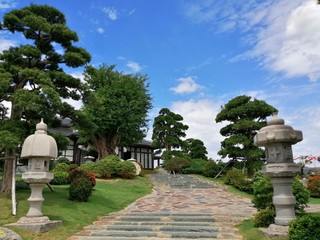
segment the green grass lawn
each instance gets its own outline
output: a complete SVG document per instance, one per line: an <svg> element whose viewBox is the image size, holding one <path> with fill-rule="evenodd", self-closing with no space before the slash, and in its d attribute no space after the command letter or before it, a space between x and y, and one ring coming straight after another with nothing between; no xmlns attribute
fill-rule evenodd
<svg viewBox="0 0 320 240"><path fill-rule="evenodd" d="M69 185L53 186L55 191L51 192L47 187L44 188L43 195L45 199L42 209L43 213L52 220L63 220L62 225L46 233L36 234L27 231L11 228L21 235L24 240L65 240L74 233L79 231L85 226L90 224L98 218L112 212L119 211L137 199L151 192L152 185L148 179L144 177L137 177L136 179L130 180L121 179L105 181L98 181L88 202L75 202L68 200L68 191ZM17 215L12 217L11 210L11 196L0 194L0 203L1 207L0 216L0 226L8 223L17 222L21 217L26 215L29 207L27 200L30 194L30 190L26 189L19 189L17 192Z"/></svg>

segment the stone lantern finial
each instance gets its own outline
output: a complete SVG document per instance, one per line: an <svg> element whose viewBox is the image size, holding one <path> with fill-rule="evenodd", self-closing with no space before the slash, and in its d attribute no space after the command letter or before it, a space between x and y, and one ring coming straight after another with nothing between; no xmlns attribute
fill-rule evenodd
<svg viewBox="0 0 320 240"><path fill-rule="evenodd" d="M41 122L36 125L36 133L35 131L36 135L38 133L43 133L47 134L47 123L46 125L43 121L43 118L41 118Z"/></svg>

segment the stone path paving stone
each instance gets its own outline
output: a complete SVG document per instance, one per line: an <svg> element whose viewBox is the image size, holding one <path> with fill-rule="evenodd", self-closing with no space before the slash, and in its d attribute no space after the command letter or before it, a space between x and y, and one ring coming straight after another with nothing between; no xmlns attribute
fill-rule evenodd
<svg viewBox="0 0 320 240"><path fill-rule="evenodd" d="M234 226L245 219L251 218L256 211L250 200L231 194L222 187L195 177L188 175L174 175L161 171L157 174L149 175L154 184L153 192L149 195L143 197L119 212L113 213L101 218L74 235L68 240L98 240L102 239L127 240L140 240L144 239L153 240L178 239L182 240L187 239L213 239L236 240L242 239L237 230Z"/></svg>

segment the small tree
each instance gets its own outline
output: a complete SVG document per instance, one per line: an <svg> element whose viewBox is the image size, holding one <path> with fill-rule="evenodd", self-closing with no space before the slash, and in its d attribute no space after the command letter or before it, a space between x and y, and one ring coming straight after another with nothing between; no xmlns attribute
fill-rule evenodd
<svg viewBox="0 0 320 240"><path fill-rule="evenodd" d="M168 151L171 151L172 147L179 147L183 144L181 138L186 136L185 132L188 128L188 126L183 124L181 121L183 121L183 117L170 111L168 108L163 108L159 111L159 115L154 119L152 139L153 141L153 145L158 148L164 148Z"/></svg>
<svg viewBox="0 0 320 240"><path fill-rule="evenodd" d="M206 148L201 140L197 139L190 138L188 139L187 139L183 142L182 147L183 152L189 155L189 157L193 158L194 159L207 159L206 154L208 153Z"/></svg>
<svg viewBox="0 0 320 240"><path fill-rule="evenodd" d="M217 153L223 157L227 157L231 159L241 159L247 161L248 173L250 175L254 174L251 165L252 162L260 159L264 155L264 151L253 144L253 138L258 130L266 125L266 117L278 112L275 108L269 105L264 101L253 99L253 100L248 96L239 96L234 98L222 107L221 111L217 115L215 119L217 123L225 121L231 122L220 130L221 135L226 137L221 143L221 150Z"/></svg>

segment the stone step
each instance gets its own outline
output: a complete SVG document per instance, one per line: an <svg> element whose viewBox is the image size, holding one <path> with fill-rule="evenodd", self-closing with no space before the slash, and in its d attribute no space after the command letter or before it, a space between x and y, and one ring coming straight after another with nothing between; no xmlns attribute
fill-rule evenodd
<svg viewBox="0 0 320 240"><path fill-rule="evenodd" d="M114 222L114 225L138 225L151 226L155 225L162 226L166 225L177 226L213 226L214 222L161 222L153 221L155 222L150 221L144 222L121 222L117 221L119 222Z"/></svg>
<svg viewBox="0 0 320 240"><path fill-rule="evenodd" d="M209 238L217 238L217 232L174 232L169 231L163 232L143 231L98 231L96 232L92 232L91 236L98 236L119 237L138 237L142 238L157 237L178 238L196 239Z"/></svg>
<svg viewBox="0 0 320 240"><path fill-rule="evenodd" d="M129 215L127 216L123 216L118 219L121 221L144 221L142 222L148 221L152 221L166 222L170 221L181 222L214 222L215 220L214 218L206 216L157 216L149 215L151 216L145 215L141 216Z"/></svg>
<svg viewBox="0 0 320 240"><path fill-rule="evenodd" d="M105 230L127 231L148 231L173 232L171 231L178 232L217 232L219 229L215 227L209 226L182 226L160 226L160 227L155 225L151 226L137 225L110 225L105 228Z"/></svg>
<svg viewBox="0 0 320 240"><path fill-rule="evenodd" d="M77 237L77 240L190 240L190 238L175 238L169 237L171 238L163 237L148 237L144 238L138 237L117 237L111 236L113 237L103 236L80 236L82 237ZM219 237L214 239L229 240L242 240L242 238L237 238L233 237L229 238L224 238L226 237L220 238ZM212 238L201 238L201 240L212 240Z"/></svg>
<svg viewBox="0 0 320 240"><path fill-rule="evenodd" d="M115 216L111 218L102 218L92 225L85 228L86 233L78 235L78 240L98 240L102 239L127 240L151 240L180 239L178 240L199 239L203 240L210 239L238 240L243 239L236 234L237 229L233 228L225 222L216 221L212 214L200 213L182 213L160 212L155 213L135 212L131 212L121 216Z"/></svg>

